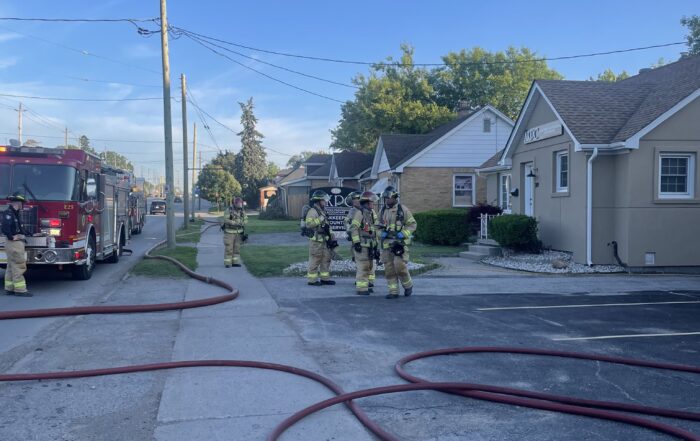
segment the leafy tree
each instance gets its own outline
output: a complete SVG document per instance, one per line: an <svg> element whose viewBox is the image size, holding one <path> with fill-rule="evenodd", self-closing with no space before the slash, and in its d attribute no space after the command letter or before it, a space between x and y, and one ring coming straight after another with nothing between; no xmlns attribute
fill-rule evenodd
<svg viewBox="0 0 700 441"><path fill-rule="evenodd" d="M40 146L41 143L39 141L29 138L31 139L27 139L23 144L28 147L35 147Z"/></svg>
<svg viewBox="0 0 700 441"><path fill-rule="evenodd" d="M253 112L254 106L252 97L245 103L239 103L242 111L241 119L241 123L243 130L237 134L241 139L242 148L237 156L236 154L235 168L235 177L239 181L242 188L243 197L251 208L257 207L259 202L258 187L265 182L267 171L267 166L266 153L262 145L262 141L263 135L256 130L257 119Z"/></svg>
<svg viewBox="0 0 700 441"><path fill-rule="evenodd" d="M431 83L436 91L436 101L441 105L451 109L456 109L460 107L474 108L490 104L511 118L516 118L534 79L563 79L562 75L548 67L547 63L527 48L509 48L504 52L492 53L478 47L472 49L449 53L442 57L445 66L434 69L431 74Z"/></svg>
<svg viewBox="0 0 700 441"><path fill-rule="evenodd" d="M210 162L214 165L219 166L230 173L235 176L236 170L236 159L237 155L230 151L226 150L223 152L219 152L215 158Z"/></svg>
<svg viewBox="0 0 700 441"><path fill-rule="evenodd" d="M93 154L98 155L97 151L93 148L90 146L90 142L88 137L85 135L81 135L79 139L79 145L80 149Z"/></svg>
<svg viewBox="0 0 700 441"><path fill-rule="evenodd" d="M341 107L341 118L337 127L331 131L333 136L332 147L343 150L374 151L379 134L388 132L416 134L425 133L453 118L454 114L450 107L439 104L436 100L436 94L429 80L430 75L428 70L414 66L413 61L414 49L410 46L405 44L401 46L403 54L397 63L390 56L386 63L378 64L371 67L369 76L359 75L352 81L359 87L353 100L345 102Z"/></svg>
<svg viewBox="0 0 700 441"><path fill-rule="evenodd" d="M232 197L241 194L241 186L231 173L222 169L219 165L207 164L200 173L197 181L197 185L200 190L200 196L205 199L211 202L215 202L220 210L224 207L228 205Z"/></svg>
<svg viewBox="0 0 700 441"><path fill-rule="evenodd" d="M628 78L630 75L624 70L618 74L615 74L611 69L607 69L602 73L598 74L597 78L589 77L589 81L593 81L614 82L619 81Z"/></svg>
<svg viewBox="0 0 700 441"><path fill-rule="evenodd" d="M301 153L291 156L286 164L287 167L294 168L298 167L312 156L316 154L323 154L327 152L321 151L302 151Z"/></svg>
<svg viewBox="0 0 700 441"><path fill-rule="evenodd" d="M99 156L105 164L118 168L129 171L133 172L134 168L132 163L124 156L116 152L107 150L103 152L99 153Z"/></svg>
<svg viewBox="0 0 700 441"><path fill-rule="evenodd" d="M679 23L688 28L688 35L686 35L687 43L689 50L689 54L692 55L700 54L700 16L694 15L690 17L683 16Z"/></svg>
<svg viewBox="0 0 700 441"><path fill-rule="evenodd" d="M274 162L270 161L267 165L267 170L266 177L268 181L274 180L277 174L279 173L280 169Z"/></svg>

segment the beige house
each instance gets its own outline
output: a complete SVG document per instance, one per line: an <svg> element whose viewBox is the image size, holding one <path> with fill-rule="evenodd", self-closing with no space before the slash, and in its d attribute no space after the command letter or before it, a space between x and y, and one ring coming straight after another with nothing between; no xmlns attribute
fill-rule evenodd
<svg viewBox="0 0 700 441"><path fill-rule="evenodd" d="M575 262L593 264L616 264L615 247L620 261L634 269L700 266L700 176L697 163L700 150L700 56L692 56L614 83L587 81L535 81L500 160L485 164L479 172L489 180L487 201L496 201L513 212L533 216L539 221L540 238L546 247L573 252Z"/></svg>
<svg viewBox="0 0 700 441"><path fill-rule="evenodd" d="M315 154L309 158L300 166L295 169L277 183L278 194L288 216L295 218L301 217L302 207L309 202L309 194L312 189L317 188L326 187L330 185L329 179L331 159L331 155L321 154Z"/></svg>
<svg viewBox="0 0 700 441"><path fill-rule="evenodd" d="M415 212L441 208L468 207L486 199L486 184L484 178L477 178L476 169L504 146L513 127L513 121L491 106L485 106L459 116L454 120L424 135L402 134L382 134L379 138L370 174L359 179L364 189L380 193L389 185L395 186L400 192L402 201Z"/></svg>

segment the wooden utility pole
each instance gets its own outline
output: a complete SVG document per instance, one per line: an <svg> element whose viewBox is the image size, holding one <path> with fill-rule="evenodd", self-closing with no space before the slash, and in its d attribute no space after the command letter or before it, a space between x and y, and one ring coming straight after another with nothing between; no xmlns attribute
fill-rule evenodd
<svg viewBox="0 0 700 441"><path fill-rule="evenodd" d="M198 198L198 209L201 210L201 188L200 191ZM202 155L200 150L199 155L199 170L201 170L202 164Z"/></svg>
<svg viewBox="0 0 700 441"><path fill-rule="evenodd" d="M196 186L195 171L196 173L196 159L197 149L196 151L197 146L196 141L197 141L196 134L197 136L196 126L196 122L193 125L193 145L192 168L192 206L191 204L192 222L195 218L195 193L194 189Z"/></svg>
<svg viewBox="0 0 700 441"><path fill-rule="evenodd" d="M67 148L68 144L68 129L69 128L65 127L64 136L64 148Z"/></svg>
<svg viewBox="0 0 700 441"><path fill-rule="evenodd" d="M18 124L18 140L20 145L24 144L23 143L22 139L23 123L23 105L21 101L19 104L19 108L18 113L19 111Z"/></svg>
<svg viewBox="0 0 700 441"><path fill-rule="evenodd" d="M183 154L183 188L184 198L183 202L184 208L184 222L183 229L188 230L189 208L189 194L188 169L188 147L187 124L187 109L186 105L187 101L186 96L186 78L184 74L181 74L181 85L182 91L181 100L182 106Z"/></svg>
<svg viewBox="0 0 700 441"><path fill-rule="evenodd" d="M167 246L170 249L174 249L176 245L174 223L174 199L173 195L174 189L174 181L171 114L170 77L169 55L168 42L168 29L166 5L166 0L160 0L161 26L162 67L163 81L164 128L165 146L165 167L166 181L165 185L166 201L166 224Z"/></svg>

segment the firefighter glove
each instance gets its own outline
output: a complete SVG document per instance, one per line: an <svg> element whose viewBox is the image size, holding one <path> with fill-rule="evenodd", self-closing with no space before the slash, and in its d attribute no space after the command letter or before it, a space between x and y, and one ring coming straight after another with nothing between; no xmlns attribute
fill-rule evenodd
<svg viewBox="0 0 700 441"><path fill-rule="evenodd" d="M360 243L358 242L357 242L353 244L353 246L354 250L359 253L360 252L362 252L362 247Z"/></svg>
<svg viewBox="0 0 700 441"><path fill-rule="evenodd" d="M382 240L383 239L386 239L388 235L389 234L385 231L382 231L380 236Z"/></svg>
<svg viewBox="0 0 700 441"><path fill-rule="evenodd" d="M405 237L404 233L402 232L398 232L397 234L397 238L403 240Z"/></svg>

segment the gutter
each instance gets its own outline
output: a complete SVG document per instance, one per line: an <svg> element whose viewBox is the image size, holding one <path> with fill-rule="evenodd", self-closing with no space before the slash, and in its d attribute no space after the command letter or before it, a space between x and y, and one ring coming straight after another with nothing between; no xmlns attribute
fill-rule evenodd
<svg viewBox="0 0 700 441"><path fill-rule="evenodd" d="M598 157L598 147L594 147L592 156L587 160L587 204L586 243L587 263L588 267L592 265L592 202L593 198L592 195L593 187L592 183L593 171L593 161Z"/></svg>

